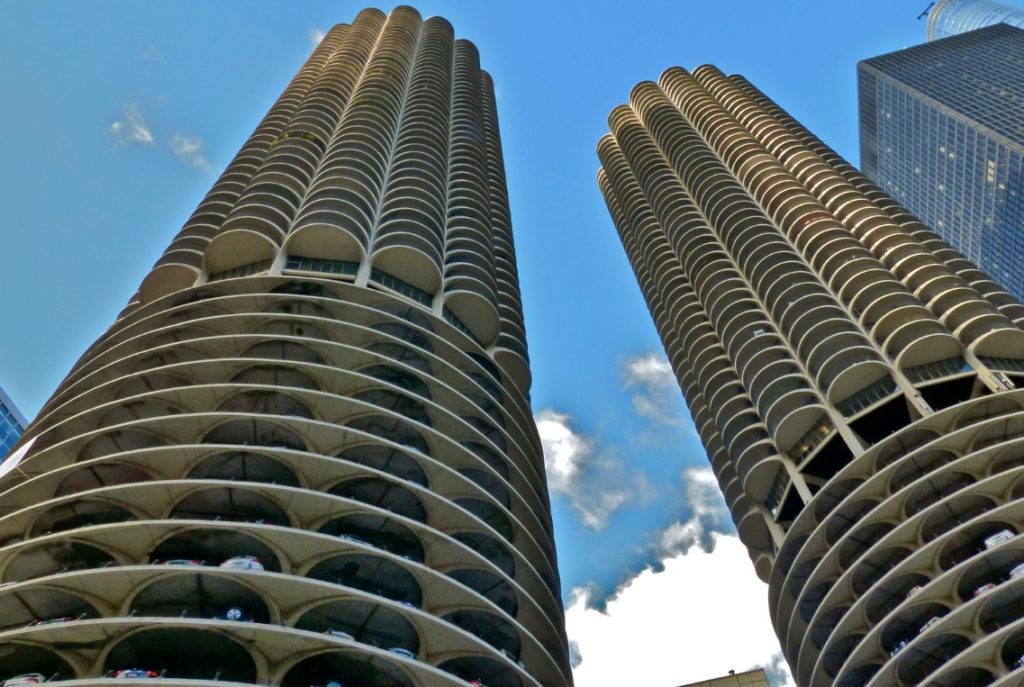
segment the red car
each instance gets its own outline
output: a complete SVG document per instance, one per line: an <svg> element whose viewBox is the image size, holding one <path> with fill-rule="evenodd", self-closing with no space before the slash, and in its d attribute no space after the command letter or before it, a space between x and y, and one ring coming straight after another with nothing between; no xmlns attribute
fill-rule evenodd
<svg viewBox="0 0 1024 687"><path fill-rule="evenodd" d="M122 668L111 672L109 676L113 678L158 678L162 676L162 673L157 671L139 668Z"/></svg>

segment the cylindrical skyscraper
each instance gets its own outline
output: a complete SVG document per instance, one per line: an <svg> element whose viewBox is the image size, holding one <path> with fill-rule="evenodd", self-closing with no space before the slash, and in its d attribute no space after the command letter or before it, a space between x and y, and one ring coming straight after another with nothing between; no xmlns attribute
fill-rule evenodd
<svg viewBox="0 0 1024 687"><path fill-rule="evenodd" d="M1024 504L1024 307L742 78L704 65L691 74L676 67L634 89L629 105L616 108L609 117L612 133L601 140L599 182L740 533L761 578L769 581L771 617L800 687L883 687L924 683L952 687L1020 684L1024 648Z"/></svg>
<svg viewBox="0 0 1024 687"><path fill-rule="evenodd" d="M571 686L541 447L527 402L530 380L493 87L471 42L454 39L450 24L401 6L388 16L373 9L330 31L193 214L114 325L84 354L29 428L19 450L0 472L0 680L30 672L47 679L166 678L306 687Z"/></svg>
<svg viewBox="0 0 1024 687"><path fill-rule="evenodd" d="M929 10L927 19L926 38L931 41L1001 23L1009 24L1024 29L1024 9L995 0L938 0Z"/></svg>

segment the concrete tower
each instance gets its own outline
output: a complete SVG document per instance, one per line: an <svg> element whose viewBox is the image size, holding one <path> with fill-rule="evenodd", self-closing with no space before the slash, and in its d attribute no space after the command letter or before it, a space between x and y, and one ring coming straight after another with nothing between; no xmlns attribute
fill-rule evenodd
<svg viewBox="0 0 1024 687"><path fill-rule="evenodd" d="M451 25L401 6L388 16L370 9L330 31L195 211L114 325L85 353L31 425L0 486L0 680L29 671L60 679L162 675L166 680L214 680L295 687L560 686L571 685L541 448L528 403L530 380L493 87L471 42L454 39Z"/></svg>
<svg viewBox="0 0 1024 687"><path fill-rule="evenodd" d="M601 139L599 182L738 528L761 578L769 581L771 618L800 687L862 686L1019 684L1018 660L1024 652L1024 578L1014 574L1024 555L1024 393L1024 307L742 78L705 66L692 72L670 68L657 83L642 82L610 116L611 134Z"/></svg>

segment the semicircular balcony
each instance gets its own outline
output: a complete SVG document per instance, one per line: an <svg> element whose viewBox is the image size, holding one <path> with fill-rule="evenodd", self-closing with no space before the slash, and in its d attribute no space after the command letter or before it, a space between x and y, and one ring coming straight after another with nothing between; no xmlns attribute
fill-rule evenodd
<svg viewBox="0 0 1024 687"><path fill-rule="evenodd" d="M329 635L333 638L358 642L389 650L402 649L415 656L420 653L421 641L418 632L412 623L400 613L384 606L360 599L346 599L316 606L303 614L294 624L297 629Z"/></svg>
<svg viewBox="0 0 1024 687"><path fill-rule="evenodd" d="M254 265L273 260L278 250L278 245L275 240L256 228L235 228L234 229L220 233L211 241L204 254L204 267L208 274L219 274L248 265Z"/></svg>
<svg viewBox="0 0 1024 687"><path fill-rule="evenodd" d="M129 603L129 616L186 618L242 622L268 623L272 621L270 608L262 595L250 587L225 575L209 574L199 567L194 573L191 569L177 568L171 574L156 579L137 591Z"/></svg>
<svg viewBox="0 0 1024 687"><path fill-rule="evenodd" d="M280 683L281 687L309 687L313 685L365 685L369 687L415 687L416 683L404 670L385 658L354 650L335 650L316 654L300 661L286 672Z"/></svg>
<svg viewBox="0 0 1024 687"><path fill-rule="evenodd" d="M13 678L27 674L36 673L45 677L46 681L69 680L78 677L75 670L70 663L55 651L42 646L20 642L2 642L0 646L0 655L4 659L0 669L0 680L5 682Z"/></svg>
<svg viewBox="0 0 1024 687"><path fill-rule="evenodd" d="M122 670L140 668L151 671L164 678L178 679L221 680L236 682L256 682L257 667L253 656L242 643L224 634L206 629L179 627L157 627L137 631L126 635L111 648L104 660L103 669L110 677Z"/></svg>

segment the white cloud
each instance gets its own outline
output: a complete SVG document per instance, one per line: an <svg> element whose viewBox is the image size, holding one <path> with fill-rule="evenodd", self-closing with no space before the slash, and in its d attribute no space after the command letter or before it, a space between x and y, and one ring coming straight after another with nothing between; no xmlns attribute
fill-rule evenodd
<svg viewBox="0 0 1024 687"><path fill-rule="evenodd" d="M689 521L673 525L657 536L655 546L664 553L658 564L630 577L608 598L603 611L595 607L595 592L586 586L572 589L565 615L577 687L619 687L623 685L679 685L762 666L768 668L775 685L793 685L781 659L779 644L769 621L767 586L757 578L745 549L736 536L710 529L728 520L720 496L715 500L716 488L709 469L698 469L685 472L686 490L695 497L694 515Z"/></svg>
<svg viewBox="0 0 1024 687"><path fill-rule="evenodd" d="M543 447L548 484L552 492L564 494L584 525L595 530L603 529L614 512L629 502L645 502L653 497L653 489L641 471L628 471L622 459L612 450L598 451L593 440L574 431L570 426L571 416L551 409L544 409L535 418Z"/></svg>
<svg viewBox="0 0 1024 687"><path fill-rule="evenodd" d="M113 122L108 129L108 133L114 137L115 142L119 145L141 144L146 145L151 145L155 143L155 139L145 120L144 116L138 103L128 103L123 108L123 118Z"/></svg>
<svg viewBox="0 0 1024 687"><path fill-rule="evenodd" d="M319 45L326 36L326 31L322 29L318 28L313 28L309 30L308 35L309 39L314 46Z"/></svg>
<svg viewBox="0 0 1024 687"><path fill-rule="evenodd" d="M208 169L209 165L204 152L204 142L201 137L187 132L176 132L170 139L169 146L177 159L187 165L201 169Z"/></svg>
<svg viewBox="0 0 1024 687"><path fill-rule="evenodd" d="M675 375L667 358L661 353L653 352L626 359L624 366L625 387L635 389L632 401L633 410L639 415L657 424L675 427L685 427L689 423L680 405L681 393Z"/></svg>

